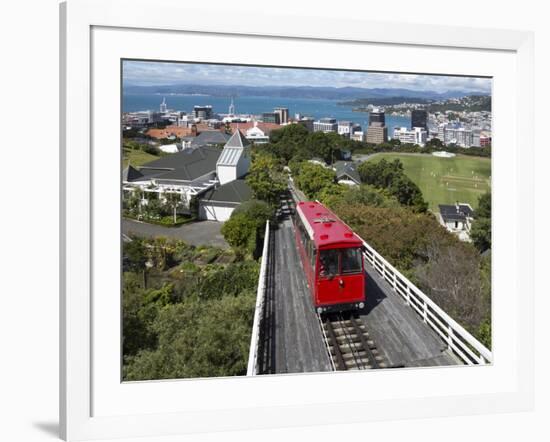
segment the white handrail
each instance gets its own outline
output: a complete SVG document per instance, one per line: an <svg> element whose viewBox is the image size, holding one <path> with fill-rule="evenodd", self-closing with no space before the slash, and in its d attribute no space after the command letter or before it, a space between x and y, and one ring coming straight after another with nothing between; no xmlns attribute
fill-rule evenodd
<svg viewBox="0 0 550 442"><path fill-rule="evenodd" d="M257 356L261 323L261 319L264 307L266 284L266 273L268 257L269 239L270 230L269 227L269 219L266 223L265 235L262 254L260 271L258 283L256 304L250 346L247 370L247 376L253 376L257 374Z"/></svg>
<svg viewBox="0 0 550 442"><path fill-rule="evenodd" d="M394 292L398 293L415 312L420 315L424 322L432 328L448 345L449 349L468 365L492 363L492 352L488 349L452 318L417 287L404 276L387 261L363 239L364 255L372 266L389 284Z"/></svg>

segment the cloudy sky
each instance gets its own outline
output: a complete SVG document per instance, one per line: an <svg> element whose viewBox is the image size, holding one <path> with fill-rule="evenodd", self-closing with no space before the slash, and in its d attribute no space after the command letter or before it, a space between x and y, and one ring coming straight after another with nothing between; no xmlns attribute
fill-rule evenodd
<svg viewBox="0 0 550 442"><path fill-rule="evenodd" d="M204 84L253 86L322 86L343 87L347 86L369 88L405 88L409 89L442 92L453 90L462 90L474 92L490 92L491 84L490 79L484 78L405 74L356 72L307 69L251 67L247 66L156 62L124 61L123 70L123 80L125 84L143 85Z"/></svg>

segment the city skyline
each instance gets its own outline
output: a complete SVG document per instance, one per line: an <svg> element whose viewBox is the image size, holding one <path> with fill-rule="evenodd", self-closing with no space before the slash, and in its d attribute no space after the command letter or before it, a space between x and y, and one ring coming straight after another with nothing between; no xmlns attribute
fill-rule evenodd
<svg viewBox="0 0 550 442"><path fill-rule="evenodd" d="M444 93L451 91L491 94L491 78L414 74L389 73L296 68L187 63L181 62L162 62L123 60L123 82L125 86L164 86L189 84L212 85L235 85L255 87L289 86L330 87L340 88L347 87L363 88L406 89Z"/></svg>

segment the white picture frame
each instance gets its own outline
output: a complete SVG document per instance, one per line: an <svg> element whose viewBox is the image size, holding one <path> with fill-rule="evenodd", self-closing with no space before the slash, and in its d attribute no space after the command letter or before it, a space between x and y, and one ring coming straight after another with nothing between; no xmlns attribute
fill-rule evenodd
<svg viewBox="0 0 550 442"><path fill-rule="evenodd" d="M178 1L71 0L61 4L61 86L60 269L60 435L67 440L168 435L173 434L360 422L373 420L529 410L533 403L533 245L533 159L534 155L533 118L533 34L528 32L457 28L431 25L392 24L392 33L387 32L388 24L347 20L316 20L290 15L245 15L229 10L215 12L193 9ZM99 153L92 148L97 139L93 126L98 124L97 111L106 101L96 95L99 78L93 78L104 63L94 52L100 48L108 64L121 55L116 49L146 34L148 42L166 38L167 33L177 39L246 39L264 44L315 45L370 47L369 51L400 48L419 51L439 51L444 59L449 51L475 60L474 52L504 60L499 69L507 71L493 98L496 122L505 122L514 136L504 139L495 125L495 144L510 154L509 158L497 155L493 165L495 189L504 189L495 198L495 260L505 256L498 251L513 251L509 261L494 264L493 284L497 307L506 313L495 310L495 363L490 367L481 367L467 373L454 368L376 373L376 384L391 383L404 386L398 395L381 392L370 399L336 398L327 403L317 395L293 397L290 392L315 391L321 384L343 389L365 384L361 374L270 376L255 378L167 381L119 385L121 391L110 396L101 391L115 389L104 379L103 371L121 369L98 364L104 350L96 322L101 319L103 336L111 334L117 342L119 311L108 310L93 293L98 283L92 267L102 248L96 242L98 234L115 237L121 233L97 222L97 196L106 190L94 179L93 160ZM240 50L210 61L262 64ZM406 72L426 72L426 65L412 57L406 61ZM470 67L456 64L454 73L481 73L484 67ZM505 358L496 344L509 340L513 349ZM456 391L438 391L438 382L449 384L457 381ZM217 405L198 400L201 396L219 394ZM195 400L182 405L177 400L182 390ZM514 210L506 216L502 202L507 198ZM118 173L119 163L106 168L105 174ZM315 66L315 49L310 57L304 66ZM500 102L514 111L504 116ZM387 60L385 70L400 70ZM504 98L504 85L515 94ZM140 396L150 402L148 409L139 402ZM426 379L412 388L412 378ZM254 399L254 394L261 391L268 398ZM129 34L117 41L116 32ZM111 42L110 55L104 43ZM485 378L495 378L495 383L485 382ZM350 67L361 69L360 61ZM169 54L158 59L175 59ZM452 68L450 58L444 62ZM464 388L468 381L472 391ZM162 397L164 406L157 406Z"/></svg>

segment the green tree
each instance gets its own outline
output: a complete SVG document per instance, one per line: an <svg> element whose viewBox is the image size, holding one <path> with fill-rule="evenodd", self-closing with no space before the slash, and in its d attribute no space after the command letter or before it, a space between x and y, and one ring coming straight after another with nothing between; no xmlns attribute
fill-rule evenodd
<svg viewBox="0 0 550 442"><path fill-rule="evenodd" d="M402 205L411 206L416 212L425 212L429 205L424 201L422 193L418 186L408 177L405 175L403 165L398 159L390 162L383 159L378 162L367 161L360 164L358 169L362 182L383 189L387 189Z"/></svg>
<svg viewBox="0 0 550 442"><path fill-rule="evenodd" d="M480 218L473 220L472 227L470 232L470 236L473 242L477 249L481 252L491 248L491 218Z"/></svg>
<svg viewBox="0 0 550 442"><path fill-rule="evenodd" d="M318 194L326 188L334 185L336 177L335 172L331 169L326 168L320 165L307 162L305 162L300 165L298 175L293 177L294 181L298 188L304 192L309 198L313 199L317 198Z"/></svg>
<svg viewBox="0 0 550 442"><path fill-rule="evenodd" d="M317 156L323 159L328 164L332 164L337 160L341 159L341 151L339 147L339 143L342 137L335 133L314 132L307 137L305 144L305 148L310 152L312 156Z"/></svg>
<svg viewBox="0 0 550 442"><path fill-rule="evenodd" d="M246 178L246 181L251 188L256 199L265 201L271 204L278 204L279 196L287 187L286 178L281 166L272 156L262 154L254 157L249 173Z"/></svg>
<svg viewBox="0 0 550 442"><path fill-rule="evenodd" d="M471 229L470 236L474 244L480 252L484 251L491 248L491 192L486 192L478 198L478 207L474 215L475 217Z"/></svg>
<svg viewBox="0 0 550 442"><path fill-rule="evenodd" d="M222 227L221 232L227 242L233 249L240 260L249 252L255 248L256 240L257 222L244 213L233 213L229 220L225 222Z"/></svg>

